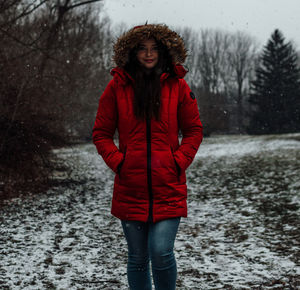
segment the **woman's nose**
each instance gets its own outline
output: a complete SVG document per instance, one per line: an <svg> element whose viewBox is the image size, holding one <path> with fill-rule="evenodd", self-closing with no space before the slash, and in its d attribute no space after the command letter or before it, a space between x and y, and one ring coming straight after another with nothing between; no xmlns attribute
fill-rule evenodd
<svg viewBox="0 0 300 290"><path fill-rule="evenodd" d="M146 50L146 55L148 56L152 55L152 49L150 48Z"/></svg>

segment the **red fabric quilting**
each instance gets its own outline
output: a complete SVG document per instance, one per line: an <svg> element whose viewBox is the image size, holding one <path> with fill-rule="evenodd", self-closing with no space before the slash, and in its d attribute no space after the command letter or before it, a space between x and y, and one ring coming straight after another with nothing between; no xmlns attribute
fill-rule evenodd
<svg viewBox="0 0 300 290"><path fill-rule="evenodd" d="M153 120L149 123L136 119L133 112L133 96L132 79L122 68L116 68L112 70L113 79L109 84L100 98L96 119L93 129L93 141L107 165L116 173L115 177L111 213L122 220L131 220L148 221L150 207L152 211L152 220L156 222L163 219L181 216L187 216L187 208L186 204L187 192L185 171L191 163L202 140L202 126L199 116L196 98L191 98L191 91L188 85L182 78L187 72L181 65L177 65L175 71L177 78L161 77L162 90L161 101L161 117L159 121ZM114 143L113 138L116 129L118 129L119 137L119 147ZM183 138L180 145L178 137L179 128L182 132Z"/></svg>

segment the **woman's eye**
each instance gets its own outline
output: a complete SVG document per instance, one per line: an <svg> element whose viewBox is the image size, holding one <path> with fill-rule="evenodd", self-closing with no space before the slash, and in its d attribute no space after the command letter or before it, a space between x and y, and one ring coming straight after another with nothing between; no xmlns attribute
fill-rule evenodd
<svg viewBox="0 0 300 290"><path fill-rule="evenodd" d="M138 49L138 51L145 52L147 52L149 50L153 52L157 52L158 51L158 47L157 46L149 48L148 48L144 46L140 46Z"/></svg>

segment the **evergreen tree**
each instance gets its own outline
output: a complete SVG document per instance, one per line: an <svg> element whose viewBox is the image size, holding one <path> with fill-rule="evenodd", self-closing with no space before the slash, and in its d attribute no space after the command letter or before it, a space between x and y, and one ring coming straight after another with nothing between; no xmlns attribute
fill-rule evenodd
<svg viewBox="0 0 300 290"><path fill-rule="evenodd" d="M280 31L276 29L267 44L264 48L258 66L255 71L256 77L251 86L251 92L249 101L253 106L248 132L254 134L286 133L300 131L300 71L297 62L297 55L291 43L289 42L285 43L285 39Z"/></svg>

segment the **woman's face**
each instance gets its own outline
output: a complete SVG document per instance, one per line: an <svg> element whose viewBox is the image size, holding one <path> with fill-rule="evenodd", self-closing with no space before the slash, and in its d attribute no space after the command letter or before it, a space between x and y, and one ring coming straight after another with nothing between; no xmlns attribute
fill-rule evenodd
<svg viewBox="0 0 300 290"><path fill-rule="evenodd" d="M148 69L151 69L155 67L158 61L159 54L158 53L158 48L156 43L154 39L149 39L142 41L139 46L137 54L137 58L140 64L144 67Z"/></svg>

